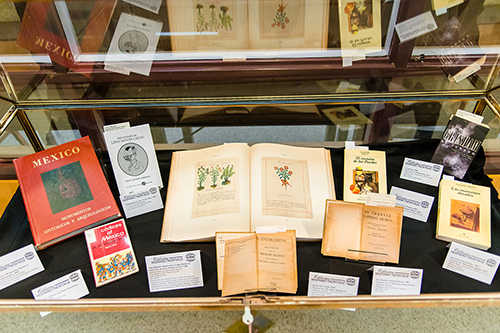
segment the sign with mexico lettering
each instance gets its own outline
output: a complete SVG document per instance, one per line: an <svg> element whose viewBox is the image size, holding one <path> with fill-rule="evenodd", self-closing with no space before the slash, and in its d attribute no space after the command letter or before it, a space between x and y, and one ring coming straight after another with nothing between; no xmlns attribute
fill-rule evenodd
<svg viewBox="0 0 500 333"><path fill-rule="evenodd" d="M35 244L38 249L42 249L84 231L84 230L121 216L115 200L110 190L96 156L89 137L84 137L40 152L15 159L14 163Z"/></svg>

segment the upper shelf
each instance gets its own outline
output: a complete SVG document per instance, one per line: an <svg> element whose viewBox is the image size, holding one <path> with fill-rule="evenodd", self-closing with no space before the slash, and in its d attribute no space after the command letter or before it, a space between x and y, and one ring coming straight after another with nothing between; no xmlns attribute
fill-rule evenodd
<svg viewBox="0 0 500 333"><path fill-rule="evenodd" d="M26 106L44 104L77 106L82 99L99 102L152 103L181 105L254 104L284 101L294 103L357 100L373 101L388 96L397 99L409 99L424 95L439 98L474 98L496 87L496 70L499 52L498 21L500 5L491 0L468 0L444 9L441 0L415 1L405 0L383 1L317 0L283 1L260 0L236 1L125 0L121 1L55 1L4 2L0 4L7 19L0 24L7 33L0 43L0 57L3 86L0 96ZM415 20L421 20L411 26L428 32L416 38L401 41L396 28L401 29Z"/></svg>

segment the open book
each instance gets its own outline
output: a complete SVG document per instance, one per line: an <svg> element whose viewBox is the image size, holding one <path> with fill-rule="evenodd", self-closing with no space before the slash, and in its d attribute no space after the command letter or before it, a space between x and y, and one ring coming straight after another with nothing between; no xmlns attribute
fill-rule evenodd
<svg viewBox="0 0 500 333"><path fill-rule="evenodd" d="M295 293L298 285L297 275L296 245L295 230L289 230L285 232L269 233L259 233L236 239L228 239L225 243L225 253L223 263L224 267L223 274L222 296L238 294L248 292L265 291L274 292Z"/></svg>
<svg viewBox="0 0 500 333"><path fill-rule="evenodd" d="M215 232L221 231L242 232L255 231L257 226L284 226L288 229L294 229L298 238L305 240L319 240L322 236L326 199L335 198L333 176L330 153L326 149L294 147L276 144L257 144L251 147L242 143L234 143L197 150L177 152L173 153L161 238L161 242L191 241L210 241L215 239Z"/></svg>

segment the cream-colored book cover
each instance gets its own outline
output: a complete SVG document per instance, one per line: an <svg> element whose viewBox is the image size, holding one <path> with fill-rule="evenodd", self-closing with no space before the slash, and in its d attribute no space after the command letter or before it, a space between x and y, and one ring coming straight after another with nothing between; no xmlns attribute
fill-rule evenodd
<svg viewBox="0 0 500 333"><path fill-rule="evenodd" d="M228 240L242 238L253 235L255 233L247 232L217 232L215 240L216 246L217 273L218 283L218 290L222 290L223 282L224 259L225 251L225 242Z"/></svg>
<svg viewBox="0 0 500 333"><path fill-rule="evenodd" d="M347 57L360 56L368 53L380 51L382 46L381 21L381 9L380 0L363 0L359 1L345 0L339 0L339 18L342 56Z"/></svg>
<svg viewBox="0 0 500 333"><path fill-rule="evenodd" d="M335 200L327 200L324 233L322 245L322 254L331 256L344 257L353 260L361 260L365 261L398 263L399 259L403 212L403 207L372 206Z"/></svg>
<svg viewBox="0 0 500 333"><path fill-rule="evenodd" d="M343 200L350 202L365 203L367 194L370 193L376 193L387 194L386 161L385 151L350 149L345 149L344 156L344 173Z"/></svg>
<svg viewBox="0 0 500 333"><path fill-rule="evenodd" d="M250 232L261 226L276 226L281 225L297 231L297 237L303 240L320 240L323 232L324 208L324 200L335 198L330 152L326 149L297 147L275 144L257 144L251 147L243 142L190 151L173 152L161 239L162 242L195 241L214 241L216 232Z"/></svg>
<svg viewBox="0 0 500 333"><path fill-rule="evenodd" d="M298 287L297 272L296 245L295 230L287 230L289 231L274 233L258 233L248 236L235 239L229 239L225 241L225 248L223 277L222 296L226 296L248 292L262 291L290 293L295 293Z"/></svg>
<svg viewBox="0 0 500 333"><path fill-rule="evenodd" d="M436 231L436 238L442 240L451 242L454 241L469 246L485 250L491 248L491 207L490 188L483 186L457 181L443 179L440 184L439 191L437 224Z"/></svg>

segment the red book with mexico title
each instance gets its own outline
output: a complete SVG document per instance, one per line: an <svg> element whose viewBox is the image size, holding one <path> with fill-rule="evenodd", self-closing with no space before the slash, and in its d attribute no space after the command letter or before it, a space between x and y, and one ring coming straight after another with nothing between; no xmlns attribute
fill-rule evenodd
<svg viewBox="0 0 500 333"><path fill-rule="evenodd" d="M89 137L85 137L13 160L22 195L36 248L41 249L80 233L87 229L112 220L121 216L119 209L107 183Z"/></svg>

